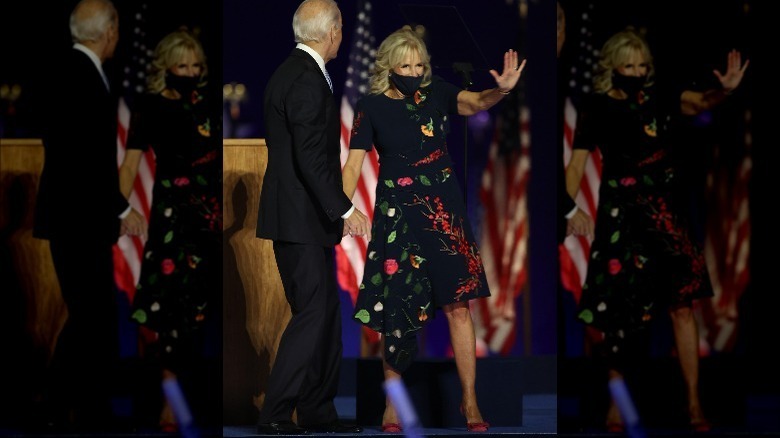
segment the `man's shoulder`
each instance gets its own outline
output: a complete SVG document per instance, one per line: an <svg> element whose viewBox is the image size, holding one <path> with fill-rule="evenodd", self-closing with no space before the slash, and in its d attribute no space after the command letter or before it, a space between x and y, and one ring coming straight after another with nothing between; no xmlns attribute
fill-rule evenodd
<svg viewBox="0 0 780 438"><path fill-rule="evenodd" d="M310 63L304 56L309 56L296 48L279 66L273 74L269 82L293 83L301 79L311 79L316 78L319 70L316 64L312 59Z"/></svg>

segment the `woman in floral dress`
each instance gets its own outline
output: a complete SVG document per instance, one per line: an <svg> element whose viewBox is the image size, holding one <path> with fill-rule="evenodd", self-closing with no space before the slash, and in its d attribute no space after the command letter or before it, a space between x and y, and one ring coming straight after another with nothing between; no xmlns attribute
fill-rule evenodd
<svg viewBox="0 0 780 438"><path fill-rule="evenodd" d="M629 29L613 35L602 48L594 85L595 93L578 120L572 157L567 170L567 190L573 199L577 194L588 154L598 147L603 157L602 181L600 186L595 233L578 315L579 320L603 332L605 349L609 359L610 377L620 377L624 352L636 333L652 322L660 312L668 312L672 320L678 354L687 389L690 423L694 429L704 430L709 428L701 409L698 392L698 333L692 310L692 300L713 295L701 250L690 236L685 216L675 197L678 171L669 135L682 115L694 115L719 103L740 84L747 63L742 65L739 52L733 51L728 55L728 69L724 75L714 71L723 88L709 91L673 90L656 86L652 59L647 43L639 34ZM613 401L607 416L607 427L616 431L622 428L618 410Z"/></svg>
<svg viewBox="0 0 780 438"><path fill-rule="evenodd" d="M120 170L120 187L124 195L129 197L143 153L150 148L154 151L156 167L149 226L149 237L144 247L140 279L134 296L132 316L133 320L156 333L153 351L163 370L163 378L173 377L184 367L188 367L202 355L204 327L213 318L218 317L222 273L221 252L222 212L221 207L221 135L217 132L219 120L211 116L204 91L206 72L205 55L199 42L186 31L176 31L163 38L156 48L148 83L149 94L144 96L132 118L127 152ZM171 428L174 423L167 403L161 415L163 428Z"/></svg>
<svg viewBox="0 0 780 438"><path fill-rule="evenodd" d="M490 70L498 87L480 92L464 91L432 75L429 54L420 36L407 26L390 35L379 47L371 81L371 92L357 103L348 158L343 171L344 192L351 198L354 194L366 152L376 146L380 162L371 240L367 249L367 261L353 318L383 335L385 379L397 378L409 366L417 350L416 333L437 308L442 308L448 320L453 350L463 392L461 406L470 431L486 431L488 427L480 414L475 393L475 334L467 301L490 295L480 256L466 213L461 191L452 169L452 161L446 146L447 117L454 114L470 115L493 106L512 90L519 78L524 64L519 64L517 53L511 50L505 54L503 74ZM383 418L383 431L401 431L395 410L388 401Z"/></svg>

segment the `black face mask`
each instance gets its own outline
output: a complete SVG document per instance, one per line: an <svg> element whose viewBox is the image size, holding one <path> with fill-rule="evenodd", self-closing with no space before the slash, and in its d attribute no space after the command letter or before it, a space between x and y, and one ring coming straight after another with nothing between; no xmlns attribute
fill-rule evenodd
<svg viewBox="0 0 780 438"><path fill-rule="evenodd" d="M411 96L419 89L423 79L423 76L403 76L392 73L390 75L390 79L399 92L406 96Z"/></svg>
<svg viewBox="0 0 780 438"><path fill-rule="evenodd" d="M166 86L175 90L184 97L189 97L196 88L200 79L198 77L180 76L170 73L166 73Z"/></svg>
<svg viewBox="0 0 780 438"><path fill-rule="evenodd" d="M615 71L612 76L612 82L613 88L621 89L627 94L632 97L635 96L643 89L646 82L646 76L629 76L623 75Z"/></svg>

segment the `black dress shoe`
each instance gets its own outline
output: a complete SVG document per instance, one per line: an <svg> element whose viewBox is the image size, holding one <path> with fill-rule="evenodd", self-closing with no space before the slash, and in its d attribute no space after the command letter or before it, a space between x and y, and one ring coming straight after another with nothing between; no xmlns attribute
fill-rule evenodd
<svg viewBox="0 0 780 438"><path fill-rule="evenodd" d="M359 433L363 431L363 428L359 426L341 423L340 421L333 421L333 422L309 425L305 426L304 427L311 432L322 433Z"/></svg>
<svg viewBox="0 0 780 438"><path fill-rule="evenodd" d="M275 422L262 423L258 424L257 429L258 434L269 435L295 435L308 434L308 430L297 425L290 421L273 421Z"/></svg>

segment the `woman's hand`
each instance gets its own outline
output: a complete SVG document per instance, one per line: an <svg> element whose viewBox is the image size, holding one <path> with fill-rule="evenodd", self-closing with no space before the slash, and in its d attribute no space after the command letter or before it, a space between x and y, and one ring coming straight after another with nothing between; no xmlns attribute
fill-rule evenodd
<svg viewBox="0 0 780 438"><path fill-rule="evenodd" d="M718 70L713 70L713 72L720 82L725 92L729 93L738 87L743 77L745 71L749 64L749 60L745 61L744 65L742 65L740 52L736 50L729 51L727 62L727 69L724 75Z"/></svg>
<svg viewBox="0 0 780 438"><path fill-rule="evenodd" d="M495 79L498 89L503 92L507 92L513 89L517 83L526 64L526 60L519 61L518 53L510 48L504 55L504 63L503 72L499 75L497 71L493 69L490 70L490 73Z"/></svg>

